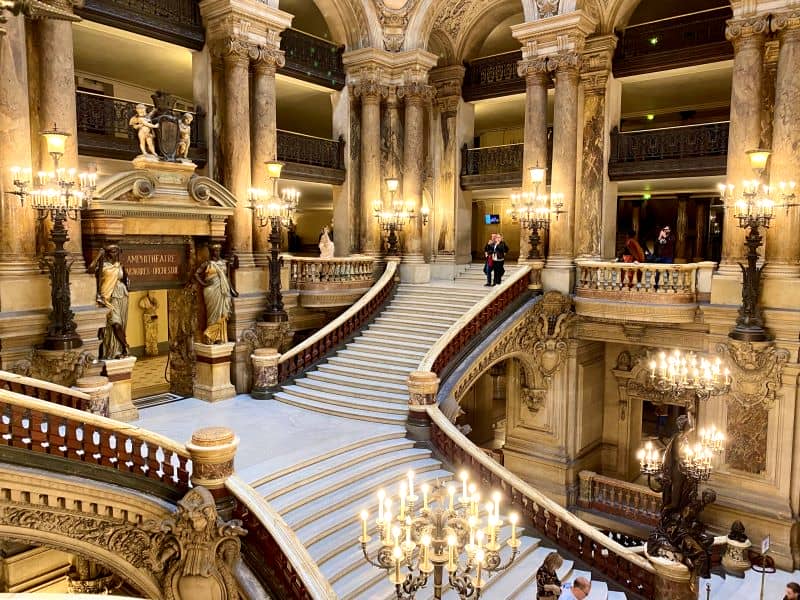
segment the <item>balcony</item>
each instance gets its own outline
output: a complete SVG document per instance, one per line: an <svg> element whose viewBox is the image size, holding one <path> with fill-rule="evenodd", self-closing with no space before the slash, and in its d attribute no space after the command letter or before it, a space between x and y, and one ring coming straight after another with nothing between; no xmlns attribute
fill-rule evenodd
<svg viewBox="0 0 800 600"><path fill-rule="evenodd" d="M733 46L725 38L726 21L732 17L731 7L717 8L629 27L619 34L619 39L613 61L613 72L615 77L620 77L728 60L733 58Z"/></svg>
<svg viewBox="0 0 800 600"><path fill-rule="evenodd" d="M661 179L692 176L716 176L726 174L729 121L715 123L627 132L620 132L615 128L611 134L611 146L608 171L611 181L647 179Z"/></svg>
<svg viewBox="0 0 800 600"><path fill-rule="evenodd" d="M472 148L463 145L461 152L461 188L465 190L486 189L493 189L522 186L522 172L524 144L509 144L503 145ZM552 128L548 128L547 135L547 142L548 168L547 172L548 184L550 179L552 155Z"/></svg>
<svg viewBox="0 0 800 600"><path fill-rule="evenodd" d="M626 322L677 323L694 323L698 303L710 301L711 277L716 263L704 262L683 264L633 263L576 260L577 277L575 289L577 315Z"/></svg>
<svg viewBox="0 0 800 600"><path fill-rule="evenodd" d="M286 163L282 173L282 178L336 185L340 185L344 182L346 174L344 159L345 142L340 135L339 141L281 130L277 130L277 149L278 159Z"/></svg>
<svg viewBox="0 0 800 600"><path fill-rule="evenodd" d="M285 53L285 65L277 71L288 76L311 82L331 89L340 90L345 86L345 74L342 58L344 47L295 29L287 29L281 35L281 48Z"/></svg>
<svg viewBox="0 0 800 600"><path fill-rule="evenodd" d="M462 87L462 95L465 101L474 101L521 93L525 93L526 89L525 79L518 76L517 64L522 58L522 52L519 50L476 59L465 63L466 70Z"/></svg>
<svg viewBox="0 0 800 600"><path fill-rule="evenodd" d="M373 284L374 257L358 256L324 259L317 257L297 257L288 255L283 259L289 263L289 289L298 291L300 306L310 309L323 309L342 308L351 305L367 291Z"/></svg>

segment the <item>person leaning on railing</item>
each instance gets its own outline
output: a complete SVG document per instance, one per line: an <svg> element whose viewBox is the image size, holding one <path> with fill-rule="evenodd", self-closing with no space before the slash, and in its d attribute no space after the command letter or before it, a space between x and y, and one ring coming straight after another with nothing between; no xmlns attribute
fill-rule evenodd
<svg viewBox="0 0 800 600"><path fill-rule="evenodd" d="M636 233L631 229L626 232L626 241L620 257L623 263L645 263L645 255L644 251L636 238ZM624 269L622 272L622 283L630 287L634 282L634 273L636 273L636 282L641 281L642 275L642 270Z"/></svg>

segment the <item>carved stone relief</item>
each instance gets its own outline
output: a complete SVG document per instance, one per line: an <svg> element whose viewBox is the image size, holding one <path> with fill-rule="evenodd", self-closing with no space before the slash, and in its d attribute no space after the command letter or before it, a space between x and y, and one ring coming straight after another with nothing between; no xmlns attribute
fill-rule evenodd
<svg viewBox="0 0 800 600"><path fill-rule="evenodd" d="M67 387L73 387L77 380L84 376L93 364L97 363L97 357L86 350L68 351L44 351L39 349L30 351L27 358L17 361L7 369L16 374L46 381Z"/></svg>

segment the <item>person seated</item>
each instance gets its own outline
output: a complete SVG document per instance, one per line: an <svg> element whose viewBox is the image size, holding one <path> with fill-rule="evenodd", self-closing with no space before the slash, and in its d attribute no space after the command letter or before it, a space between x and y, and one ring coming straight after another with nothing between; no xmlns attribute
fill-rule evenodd
<svg viewBox="0 0 800 600"><path fill-rule="evenodd" d="M563 560L557 552L551 552L545 558L542 564L537 571L536 575L537 591L536 600L549 600L558 598L561 593L561 582L556 571L563 565Z"/></svg>

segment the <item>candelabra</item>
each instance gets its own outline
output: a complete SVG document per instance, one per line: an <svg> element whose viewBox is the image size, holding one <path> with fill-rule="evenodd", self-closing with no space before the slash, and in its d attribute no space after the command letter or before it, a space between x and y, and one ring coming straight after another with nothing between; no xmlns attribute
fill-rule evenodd
<svg viewBox="0 0 800 600"><path fill-rule="evenodd" d="M677 349L668 355L664 352L660 352L658 361L652 360L649 365L650 371L650 382L653 388L659 392L680 396L687 392L693 392L699 400L704 400L712 396L726 393L730 388L730 370L722 367L720 358L710 361L703 357L697 357L692 351L685 355Z"/></svg>
<svg viewBox="0 0 800 600"><path fill-rule="evenodd" d="M38 172L34 178L30 168L12 167L14 191L10 193L19 197L22 206L29 197L40 221L50 217L53 224L50 234L54 249L50 257L40 257L40 267L49 272L51 287L51 311L43 348L49 350L65 350L80 347L83 343L77 333L72 310L69 277L71 265L65 245L69 238L66 223L69 219L77 220L81 211L88 208L96 185L96 174L93 167L89 172L78 174L75 169L66 169L59 167L59 162L65 151L66 141L70 134L58 130L54 124L54 129L42 132L54 165L53 172Z"/></svg>
<svg viewBox="0 0 800 600"><path fill-rule="evenodd" d="M774 187L761 184L761 178L770 154L770 150L753 150L748 152L752 169L758 178L743 182L741 192L738 197L733 184L719 184L720 194L727 208L732 208L739 227L746 230L745 245L747 249L747 266L740 264L743 275L742 302L734 328L728 335L733 339L744 341L766 341L772 338L765 329L759 307L759 299L762 267L757 266L759 255L758 250L763 244L762 228L768 230L776 207L784 208L786 211L795 206L795 182L780 182Z"/></svg>
<svg viewBox="0 0 800 600"><path fill-rule="evenodd" d="M400 182L394 178L387 178L386 183L390 196L389 209L385 208L382 201L376 199L373 203L373 209L374 215L378 220L381 230L387 232L388 255L399 255L397 233L402 231L405 225L416 216L414 207L411 201L404 203L402 199L398 199L396 195ZM429 216L429 208L424 204L420 211L423 226L427 224Z"/></svg>
<svg viewBox="0 0 800 600"><path fill-rule="evenodd" d="M397 600L413 600L417 591L425 587L433 574L434 598L441 600L447 572L447 582L462 600L480 598L486 583L484 577L507 569L516 559L521 543L517 535L517 515L512 513L509 517L511 536L503 545L498 536L503 523L500 514L501 495L495 491L491 501L482 507L475 484L470 484L466 473L461 474L461 495L456 499L456 484L438 485L432 489L427 483L419 487L423 504L419 507L419 496L415 494L413 470L408 472L407 481L400 482L397 513L392 513L393 503L384 490L378 490L378 511L376 523L380 546L370 556L369 514L366 510L361 513L362 530L359 539L365 560L377 568L385 569L393 586ZM504 563L500 553L505 544L510 548L511 554Z"/></svg>
<svg viewBox="0 0 800 600"><path fill-rule="evenodd" d="M540 186L544 185L546 169L538 167L538 162L536 166L529 169L529 177L534 189L532 193L526 192L511 194L511 207L508 211L513 223L519 222L521 227L530 230L528 259L537 259L542 257L539 251L540 237L540 231L545 231L549 229L552 216L558 220L559 215L565 213L560 209L563 205L563 195L554 193L548 194L539 192Z"/></svg>
<svg viewBox="0 0 800 600"><path fill-rule="evenodd" d="M270 224L269 240L270 244L269 275L269 305L263 317L266 322L283 322L289 320L283 305L281 290L280 272L282 261L280 255L282 234L281 228L289 225L292 216L298 205L300 194L296 189L284 189L279 193L278 184L284 163L277 161L270 161L266 163L269 189L251 188L249 192L251 207L259 227L263 228Z"/></svg>

